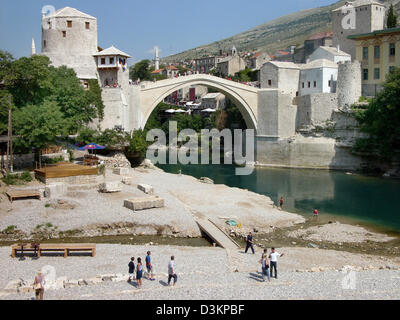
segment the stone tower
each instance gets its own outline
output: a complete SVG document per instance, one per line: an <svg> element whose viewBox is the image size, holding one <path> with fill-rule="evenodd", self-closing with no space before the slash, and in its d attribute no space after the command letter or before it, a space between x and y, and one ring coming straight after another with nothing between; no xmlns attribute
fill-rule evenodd
<svg viewBox="0 0 400 320"><path fill-rule="evenodd" d="M377 30L384 29L384 25L386 14L386 6L379 1L373 0L356 0L352 2L347 2L344 6L332 11L333 33L333 46L340 46L341 50L351 55L353 60L355 58L355 42L347 38L349 35L367 33Z"/></svg>
<svg viewBox="0 0 400 320"><path fill-rule="evenodd" d="M93 79L97 79L97 68L93 55L98 52L98 40L97 19L74 8L66 7L46 16L42 15L42 54L48 56L56 68L63 65L73 68L81 80Z"/></svg>
<svg viewBox="0 0 400 320"><path fill-rule="evenodd" d="M356 60L352 62L350 61L340 62L338 69L337 88L338 104L340 108L349 108L353 104L359 101L362 94L362 90L361 83L362 85L361 74L361 65L359 61Z"/></svg>

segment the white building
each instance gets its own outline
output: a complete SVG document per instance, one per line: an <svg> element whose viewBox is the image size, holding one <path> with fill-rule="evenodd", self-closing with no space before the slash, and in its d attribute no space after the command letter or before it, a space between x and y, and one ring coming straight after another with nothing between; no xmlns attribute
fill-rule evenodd
<svg viewBox="0 0 400 320"><path fill-rule="evenodd" d="M298 94L300 96L317 93L334 93L336 90L336 84L338 72L338 64L326 59L318 59L320 60L315 60L302 66L300 73L299 85Z"/></svg>
<svg viewBox="0 0 400 320"><path fill-rule="evenodd" d="M315 60L324 59L329 60L335 63L337 63L347 61L351 61L351 55L345 52L340 50L339 46L337 47L320 46L310 55L309 60L310 62Z"/></svg>

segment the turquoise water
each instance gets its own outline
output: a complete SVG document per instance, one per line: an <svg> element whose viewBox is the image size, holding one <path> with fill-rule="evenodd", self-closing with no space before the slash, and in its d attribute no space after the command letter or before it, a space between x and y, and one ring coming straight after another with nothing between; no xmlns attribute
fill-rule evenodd
<svg viewBox="0 0 400 320"><path fill-rule="evenodd" d="M215 183L245 189L268 196L276 203L282 195L284 199L284 210L309 216L311 216L315 207L319 210L320 216L333 217L344 220L348 219L393 231L400 232L400 180L392 180L355 174L348 174L344 172L320 170L292 169L268 168L255 168L253 174L248 176L235 176L235 166L223 165L181 165L159 165L160 168L170 173L178 173L181 169L183 174L190 175L197 178L206 177L213 179Z"/></svg>

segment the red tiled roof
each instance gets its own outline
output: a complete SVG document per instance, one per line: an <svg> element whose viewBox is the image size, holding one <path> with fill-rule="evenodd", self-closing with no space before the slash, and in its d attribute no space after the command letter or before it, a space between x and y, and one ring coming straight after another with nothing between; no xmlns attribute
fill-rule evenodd
<svg viewBox="0 0 400 320"><path fill-rule="evenodd" d="M333 36L333 32L320 32L313 35L313 36L308 39L309 40L315 40Z"/></svg>
<svg viewBox="0 0 400 320"><path fill-rule="evenodd" d="M283 51L279 51L277 52L281 55L288 55L289 53L290 52Z"/></svg>

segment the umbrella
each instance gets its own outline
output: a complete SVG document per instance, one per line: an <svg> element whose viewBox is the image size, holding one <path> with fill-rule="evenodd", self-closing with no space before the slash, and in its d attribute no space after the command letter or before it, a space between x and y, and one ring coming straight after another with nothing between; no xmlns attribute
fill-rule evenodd
<svg viewBox="0 0 400 320"><path fill-rule="evenodd" d="M185 113L187 112L181 109L179 109L174 112L176 113Z"/></svg>
<svg viewBox="0 0 400 320"><path fill-rule="evenodd" d="M169 109L164 112L168 113L175 113L175 110L173 109Z"/></svg>
<svg viewBox="0 0 400 320"><path fill-rule="evenodd" d="M207 109L205 109L200 112L216 112L216 110L209 108Z"/></svg>
<svg viewBox="0 0 400 320"><path fill-rule="evenodd" d="M94 143L91 143L89 144L79 148L78 149L83 151L86 150L101 150L105 149L105 147Z"/></svg>

